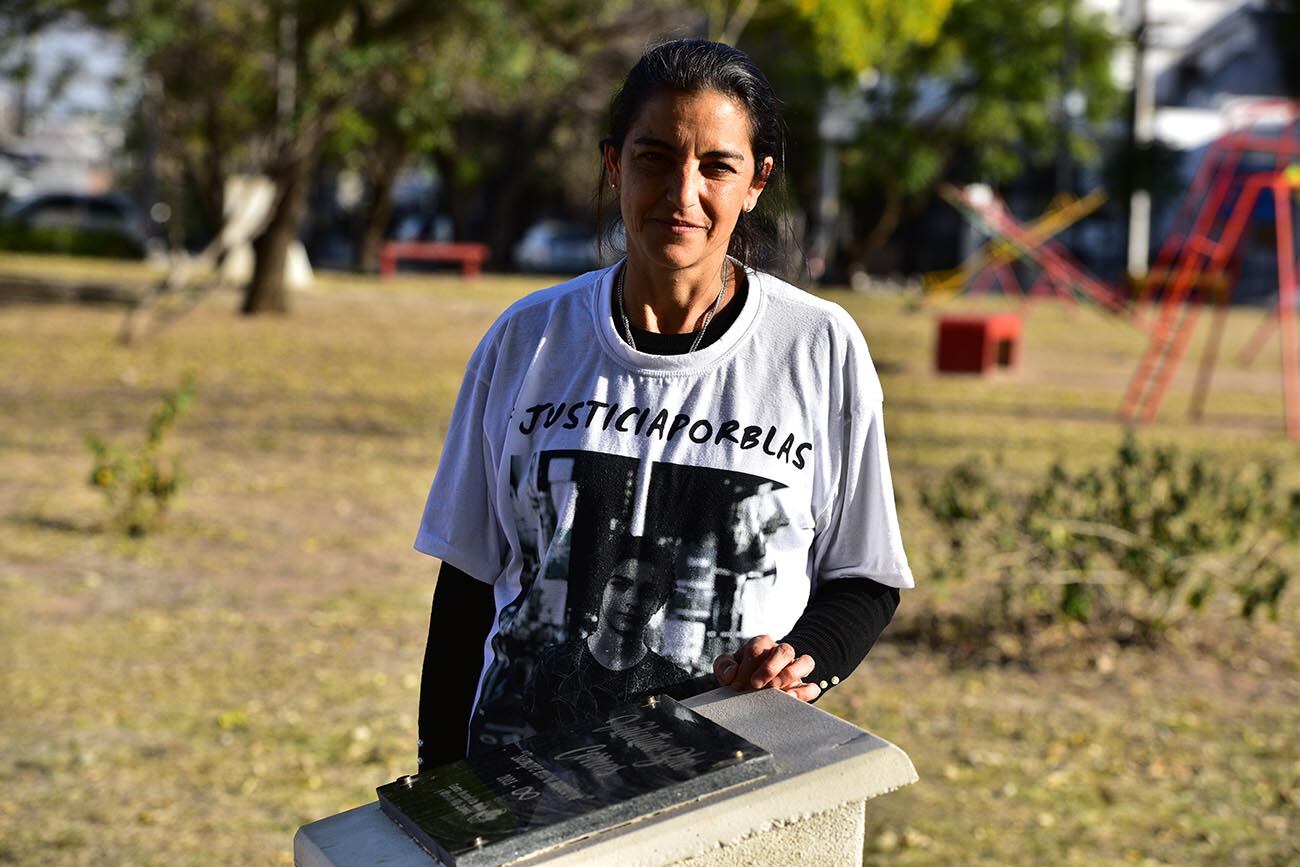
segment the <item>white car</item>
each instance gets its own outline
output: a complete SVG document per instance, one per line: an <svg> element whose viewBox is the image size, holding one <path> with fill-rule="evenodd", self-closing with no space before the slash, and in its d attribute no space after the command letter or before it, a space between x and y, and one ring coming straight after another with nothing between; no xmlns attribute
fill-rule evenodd
<svg viewBox="0 0 1300 867"><path fill-rule="evenodd" d="M597 253L596 234L594 227L585 223L556 220L543 220L531 226L513 249L513 259L516 267L523 271L563 274L579 274L600 267L601 263Z"/></svg>

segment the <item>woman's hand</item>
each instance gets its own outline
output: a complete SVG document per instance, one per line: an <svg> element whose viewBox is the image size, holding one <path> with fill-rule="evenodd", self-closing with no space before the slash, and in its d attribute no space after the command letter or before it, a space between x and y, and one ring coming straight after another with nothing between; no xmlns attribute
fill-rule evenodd
<svg viewBox="0 0 1300 867"><path fill-rule="evenodd" d="M722 654L714 660L714 673L719 684L740 691L747 691L773 687L806 702L817 698L822 689L815 683L803 683L803 678L810 674L816 665L813 658L807 654L797 657L794 649L789 643L777 643L768 635L760 635L749 640L735 652Z"/></svg>

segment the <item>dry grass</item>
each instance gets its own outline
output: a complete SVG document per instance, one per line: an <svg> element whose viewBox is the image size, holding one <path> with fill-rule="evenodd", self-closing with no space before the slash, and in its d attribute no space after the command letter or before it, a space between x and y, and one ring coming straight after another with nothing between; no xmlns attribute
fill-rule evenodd
<svg viewBox="0 0 1300 867"><path fill-rule="evenodd" d="M465 358L494 314L537 281L491 278L472 284L440 277L391 283L327 275L288 318L239 319L233 296L215 296L152 342L129 349L113 343L121 312L106 308L22 305L0 307L0 672L0 863L83 864L287 863L296 825L372 799L374 788L413 766L416 703L433 569L409 547ZM902 745L915 759L923 782L870 805L867 860L901 864L1125 862L1283 864L1300 860L1300 672L1294 614L1250 628L1218 615L1158 653L1074 641L1037 666L960 668L942 654L886 639L855 677L822 705ZM861 321L885 380L890 441L905 522L922 572L926 547L914 491L944 468L972 452L999 459L1004 472L1025 479L1058 456L1077 463L1101 459L1120 438L1113 411L1142 341L1134 330L1092 314L1039 308L1028 322L1023 371L986 382L931 376L932 314L909 312L904 301L835 294ZM87 484L86 434L138 438L150 410L187 370L197 374L198 399L174 436L189 481L167 531L134 543L102 532L103 505ZM1230 455L1287 460L1275 359L1265 358L1250 372L1225 368L1202 427L1181 422L1190 375L1181 377L1153 438ZM904 599L903 620L947 591L925 586ZM1256 319L1245 311L1231 321L1229 346L1244 342ZM61 276L86 266L59 261Z"/></svg>

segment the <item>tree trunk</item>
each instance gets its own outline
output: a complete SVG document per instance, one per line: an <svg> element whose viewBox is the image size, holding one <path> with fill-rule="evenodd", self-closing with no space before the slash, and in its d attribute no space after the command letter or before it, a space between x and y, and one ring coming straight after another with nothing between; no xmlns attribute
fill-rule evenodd
<svg viewBox="0 0 1300 867"><path fill-rule="evenodd" d="M513 171L493 196L491 213L500 215L490 223L488 243L491 251L490 260L493 267L503 269L509 267L511 256L511 241L518 237L524 227L520 218L521 210L520 206L531 174L521 169L517 171ZM535 153L535 150L528 150L527 153Z"/></svg>
<svg viewBox="0 0 1300 867"><path fill-rule="evenodd" d="M205 111L204 123L206 146L204 150L198 178L202 191L202 200L209 229L214 235L224 229L225 221L224 196L225 192L227 143L220 111L221 93L211 97Z"/></svg>
<svg viewBox="0 0 1300 867"><path fill-rule="evenodd" d="M468 229L470 224L468 202L472 192L461 181L458 175L455 158L448 153L436 153L433 158L441 183L440 203L446 210L451 220L454 240L465 240L468 236Z"/></svg>
<svg viewBox="0 0 1300 867"><path fill-rule="evenodd" d="M368 192L360 234L357 240L355 263L358 270L365 273L374 273L378 271L380 249L384 240L384 233L392 213L393 203L393 182L406 157L405 148L395 148L384 154L367 178Z"/></svg>
<svg viewBox="0 0 1300 867"><path fill-rule="evenodd" d="M187 122L189 118L175 120L167 136L175 143L173 148L181 162L183 175L189 190L193 192L201 225L200 230L205 242L218 235L225 226L224 199L226 176L225 172L227 147L220 112L220 93L205 101L203 109L203 135L190 145L184 144L185 135L176 128ZM174 205L172 227L178 231L185 230L182 208ZM174 246L181 246L185 238L178 237ZM174 196L178 206L180 196Z"/></svg>
<svg viewBox="0 0 1300 867"><path fill-rule="evenodd" d="M289 312L288 297L284 279L288 250L297 237L297 233L305 208L315 152L314 148L297 149L290 145L285 159L271 176L277 187L277 194L271 218L262 232L253 242L255 264L251 281L245 291L241 312L247 315Z"/></svg>
<svg viewBox="0 0 1300 867"><path fill-rule="evenodd" d="M553 111L521 117L511 136L519 158L491 194L489 213L494 215L489 227L488 242L491 252L490 264L496 268L508 268L511 260L511 242L520 236L534 216L533 210L523 206L536 167L536 154L540 153L551 136L558 121L558 113Z"/></svg>
<svg viewBox="0 0 1300 867"><path fill-rule="evenodd" d="M375 189L369 200L364 216L360 236L357 243L356 267L358 271L372 274L378 272L381 247L384 242L384 236L392 211L393 200L390 177L388 186Z"/></svg>
<svg viewBox="0 0 1300 867"><path fill-rule="evenodd" d="M853 257L859 267L864 265L870 256L886 244L897 230L902 218L904 207L904 198L899 185L891 181L886 181L883 186L884 199L881 213L875 224L862 241L854 245Z"/></svg>

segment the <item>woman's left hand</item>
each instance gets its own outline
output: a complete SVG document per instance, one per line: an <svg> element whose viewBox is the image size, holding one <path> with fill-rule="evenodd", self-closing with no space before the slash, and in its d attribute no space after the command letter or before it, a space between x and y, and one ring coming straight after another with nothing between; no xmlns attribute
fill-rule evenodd
<svg viewBox="0 0 1300 867"><path fill-rule="evenodd" d="M816 665L813 658L806 654L798 656L789 643L778 643L768 635L760 635L749 640L735 652L722 654L714 660L714 673L720 686L731 686L739 692L773 687L806 702L817 698L821 691L818 683L803 683L803 678L810 674Z"/></svg>

